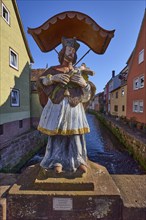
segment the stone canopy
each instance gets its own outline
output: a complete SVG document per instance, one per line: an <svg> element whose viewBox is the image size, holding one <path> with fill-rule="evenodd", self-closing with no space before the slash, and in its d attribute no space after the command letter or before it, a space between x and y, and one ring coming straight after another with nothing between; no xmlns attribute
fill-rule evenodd
<svg viewBox="0 0 146 220"><path fill-rule="evenodd" d="M115 30L106 30L101 27L91 18L87 15L80 12L74 11L68 11L57 14L49 19L43 24L40 26L36 28L28 28L28 33L31 34L37 44L43 53L44 52L48 52L52 50L60 44L62 36L64 36L68 38L76 37L77 40L80 41L85 44L94 52L98 54L103 54L106 50L111 40L114 36L114 34Z"/></svg>

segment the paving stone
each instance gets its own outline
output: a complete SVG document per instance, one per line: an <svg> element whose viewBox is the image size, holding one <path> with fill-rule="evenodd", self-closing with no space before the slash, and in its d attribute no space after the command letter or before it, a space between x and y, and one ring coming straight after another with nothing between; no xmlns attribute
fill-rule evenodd
<svg viewBox="0 0 146 220"><path fill-rule="evenodd" d="M124 206L123 209L123 220L145 220L146 218L146 175L112 175L112 177L120 191Z"/></svg>

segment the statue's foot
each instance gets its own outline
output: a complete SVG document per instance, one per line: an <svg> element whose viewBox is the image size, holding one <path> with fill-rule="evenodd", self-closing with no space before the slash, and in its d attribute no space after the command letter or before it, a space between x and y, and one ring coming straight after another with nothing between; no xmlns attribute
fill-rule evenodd
<svg viewBox="0 0 146 220"><path fill-rule="evenodd" d="M81 164L78 169L83 173L87 173L87 166L86 166L83 164Z"/></svg>
<svg viewBox="0 0 146 220"><path fill-rule="evenodd" d="M55 173L61 173L62 171L62 166L55 166L54 169Z"/></svg>

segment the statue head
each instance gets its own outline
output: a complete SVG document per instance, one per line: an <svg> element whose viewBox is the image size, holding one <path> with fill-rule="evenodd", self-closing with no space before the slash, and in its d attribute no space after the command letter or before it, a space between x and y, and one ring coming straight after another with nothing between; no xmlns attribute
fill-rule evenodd
<svg viewBox="0 0 146 220"><path fill-rule="evenodd" d="M76 52L80 46L81 45L77 42L75 36L74 38L70 38L62 37L62 40L61 40L63 47L69 46L70 47L74 48L75 50Z"/></svg>
<svg viewBox="0 0 146 220"><path fill-rule="evenodd" d="M58 59L59 57L59 61L62 65L62 63L64 59L64 58L70 62L71 61L72 61L73 65L75 63L77 59L77 55L76 52L80 46L80 45L76 40L76 38L70 38L62 37L62 40L61 40L63 47L61 51L59 52ZM66 53L67 53L67 51L69 48L73 50L74 50L74 55L73 60L71 60L69 58Z"/></svg>

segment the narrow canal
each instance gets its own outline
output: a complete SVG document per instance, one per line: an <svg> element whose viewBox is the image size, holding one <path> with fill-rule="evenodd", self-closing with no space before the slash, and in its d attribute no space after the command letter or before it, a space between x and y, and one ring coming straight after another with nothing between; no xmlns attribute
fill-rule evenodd
<svg viewBox="0 0 146 220"><path fill-rule="evenodd" d="M104 166L105 166L110 174L142 174L146 173L132 157L124 148L124 147L111 132L96 119L94 115L88 114L87 113L87 117L90 128L90 133L86 135L86 142L87 146L88 158L92 161ZM44 150L43 150L33 157L27 164L27 166L40 162L42 159L44 154Z"/></svg>
<svg viewBox="0 0 146 220"><path fill-rule="evenodd" d="M105 166L109 172L109 173L114 174L141 174L146 173L125 149L124 147L111 132L96 119L94 115L88 114L87 113L87 117L90 128L90 133L86 135L86 139L88 155L89 159L100 164L101 165Z"/></svg>

